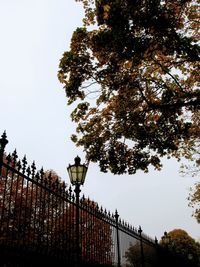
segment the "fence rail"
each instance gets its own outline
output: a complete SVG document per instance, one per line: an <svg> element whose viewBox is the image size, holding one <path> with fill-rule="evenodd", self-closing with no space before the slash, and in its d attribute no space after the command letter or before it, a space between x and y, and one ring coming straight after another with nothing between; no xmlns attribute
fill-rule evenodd
<svg viewBox="0 0 200 267"><path fill-rule="evenodd" d="M29 166L25 157L20 161L16 151L8 155L5 154L5 148L7 141L5 132L0 140L0 266L8 267L29 266L37 266L42 263L45 266L77 266L77 257L78 253L76 243L76 211L77 207L74 194L68 186L52 173L47 173L42 169L37 171L34 162ZM141 228L136 229L120 219L117 211L113 214L105 210L95 202L82 196L79 205L79 225L80 247L81 249L79 266L123 266L148 267L159 266L160 258L159 247L156 241L143 234Z"/></svg>

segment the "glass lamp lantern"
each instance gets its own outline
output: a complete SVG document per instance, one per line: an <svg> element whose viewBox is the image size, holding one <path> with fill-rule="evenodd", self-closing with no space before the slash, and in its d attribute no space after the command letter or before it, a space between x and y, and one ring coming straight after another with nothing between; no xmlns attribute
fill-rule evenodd
<svg viewBox="0 0 200 267"><path fill-rule="evenodd" d="M69 175L70 181L72 185L83 185L84 183L87 171L87 166L85 164L81 164L81 160L80 157L77 156L74 160L75 161L74 165L69 165L67 169Z"/></svg>

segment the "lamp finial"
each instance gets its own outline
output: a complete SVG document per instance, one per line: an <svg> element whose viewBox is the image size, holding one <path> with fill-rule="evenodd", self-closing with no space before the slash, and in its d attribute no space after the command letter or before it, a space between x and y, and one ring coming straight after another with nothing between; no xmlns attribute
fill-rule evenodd
<svg viewBox="0 0 200 267"><path fill-rule="evenodd" d="M81 160L79 156L77 155L74 160L75 161L75 165L78 166L80 165Z"/></svg>

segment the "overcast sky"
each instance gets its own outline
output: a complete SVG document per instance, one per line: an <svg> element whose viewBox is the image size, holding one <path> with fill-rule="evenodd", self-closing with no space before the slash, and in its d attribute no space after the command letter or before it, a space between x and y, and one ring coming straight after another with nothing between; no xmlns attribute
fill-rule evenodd
<svg viewBox="0 0 200 267"><path fill-rule="evenodd" d="M9 141L6 151L11 152L16 148L21 159L25 153L29 162L35 160L37 166L55 170L62 179L69 183L66 168L78 153L84 161L84 155L80 149L76 148L70 140L70 136L75 128L70 119L70 113L71 107L68 107L64 91L57 78L57 73L59 61L64 51L68 50L72 33L81 23L83 12L79 3L75 3L75 0L0 0L0 114L0 133L6 130ZM188 207L189 188L195 184L196 178L184 178L179 175L179 164L174 160L165 160L163 169L160 173L152 170L147 175L140 172L135 175L116 176L100 173L97 165L90 165L85 184L82 189L85 195L96 201L112 212L117 208L120 216L135 227L141 226L146 234L160 239L164 232L179 228L184 230L195 239L200 239L199 226L191 215L193 210Z"/></svg>

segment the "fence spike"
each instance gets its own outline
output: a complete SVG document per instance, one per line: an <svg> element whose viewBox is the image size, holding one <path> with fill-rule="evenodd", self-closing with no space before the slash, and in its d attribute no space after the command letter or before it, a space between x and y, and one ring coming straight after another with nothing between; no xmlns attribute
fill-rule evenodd
<svg viewBox="0 0 200 267"><path fill-rule="evenodd" d="M39 172L40 178L40 183L43 184L44 180L44 172L43 167L42 167Z"/></svg>
<svg viewBox="0 0 200 267"><path fill-rule="evenodd" d="M42 178L44 175L44 171L43 166L40 170L40 174ZM50 172L50 174L51 174L51 173Z"/></svg>
<svg viewBox="0 0 200 267"><path fill-rule="evenodd" d="M22 168L21 162L19 159L16 165L17 167L18 172L19 170L20 172L21 166Z"/></svg>
<svg viewBox="0 0 200 267"><path fill-rule="evenodd" d="M22 173L24 174L26 169L27 163L26 155L25 154L22 160Z"/></svg>
<svg viewBox="0 0 200 267"><path fill-rule="evenodd" d="M32 179L34 177L36 169L35 161L34 160L31 166L31 171Z"/></svg>
<svg viewBox="0 0 200 267"><path fill-rule="evenodd" d="M15 167L16 163L18 157L16 149L15 149L12 154L12 159L13 167Z"/></svg>
<svg viewBox="0 0 200 267"><path fill-rule="evenodd" d="M6 158L8 166L10 164L12 159L11 158L10 152Z"/></svg>
<svg viewBox="0 0 200 267"><path fill-rule="evenodd" d="M72 188L70 184L69 191L69 195L71 199L72 193Z"/></svg>
<svg viewBox="0 0 200 267"><path fill-rule="evenodd" d="M36 178L37 183L38 182L40 177L39 172L37 172L35 176Z"/></svg>
<svg viewBox="0 0 200 267"><path fill-rule="evenodd" d="M89 210L90 208L90 200L88 196L86 205Z"/></svg>
<svg viewBox="0 0 200 267"><path fill-rule="evenodd" d="M3 133L1 136L2 139L6 139L7 138L6 131L5 129Z"/></svg>
<svg viewBox="0 0 200 267"><path fill-rule="evenodd" d="M29 177L31 173L31 170L29 165L26 170L27 176Z"/></svg>

